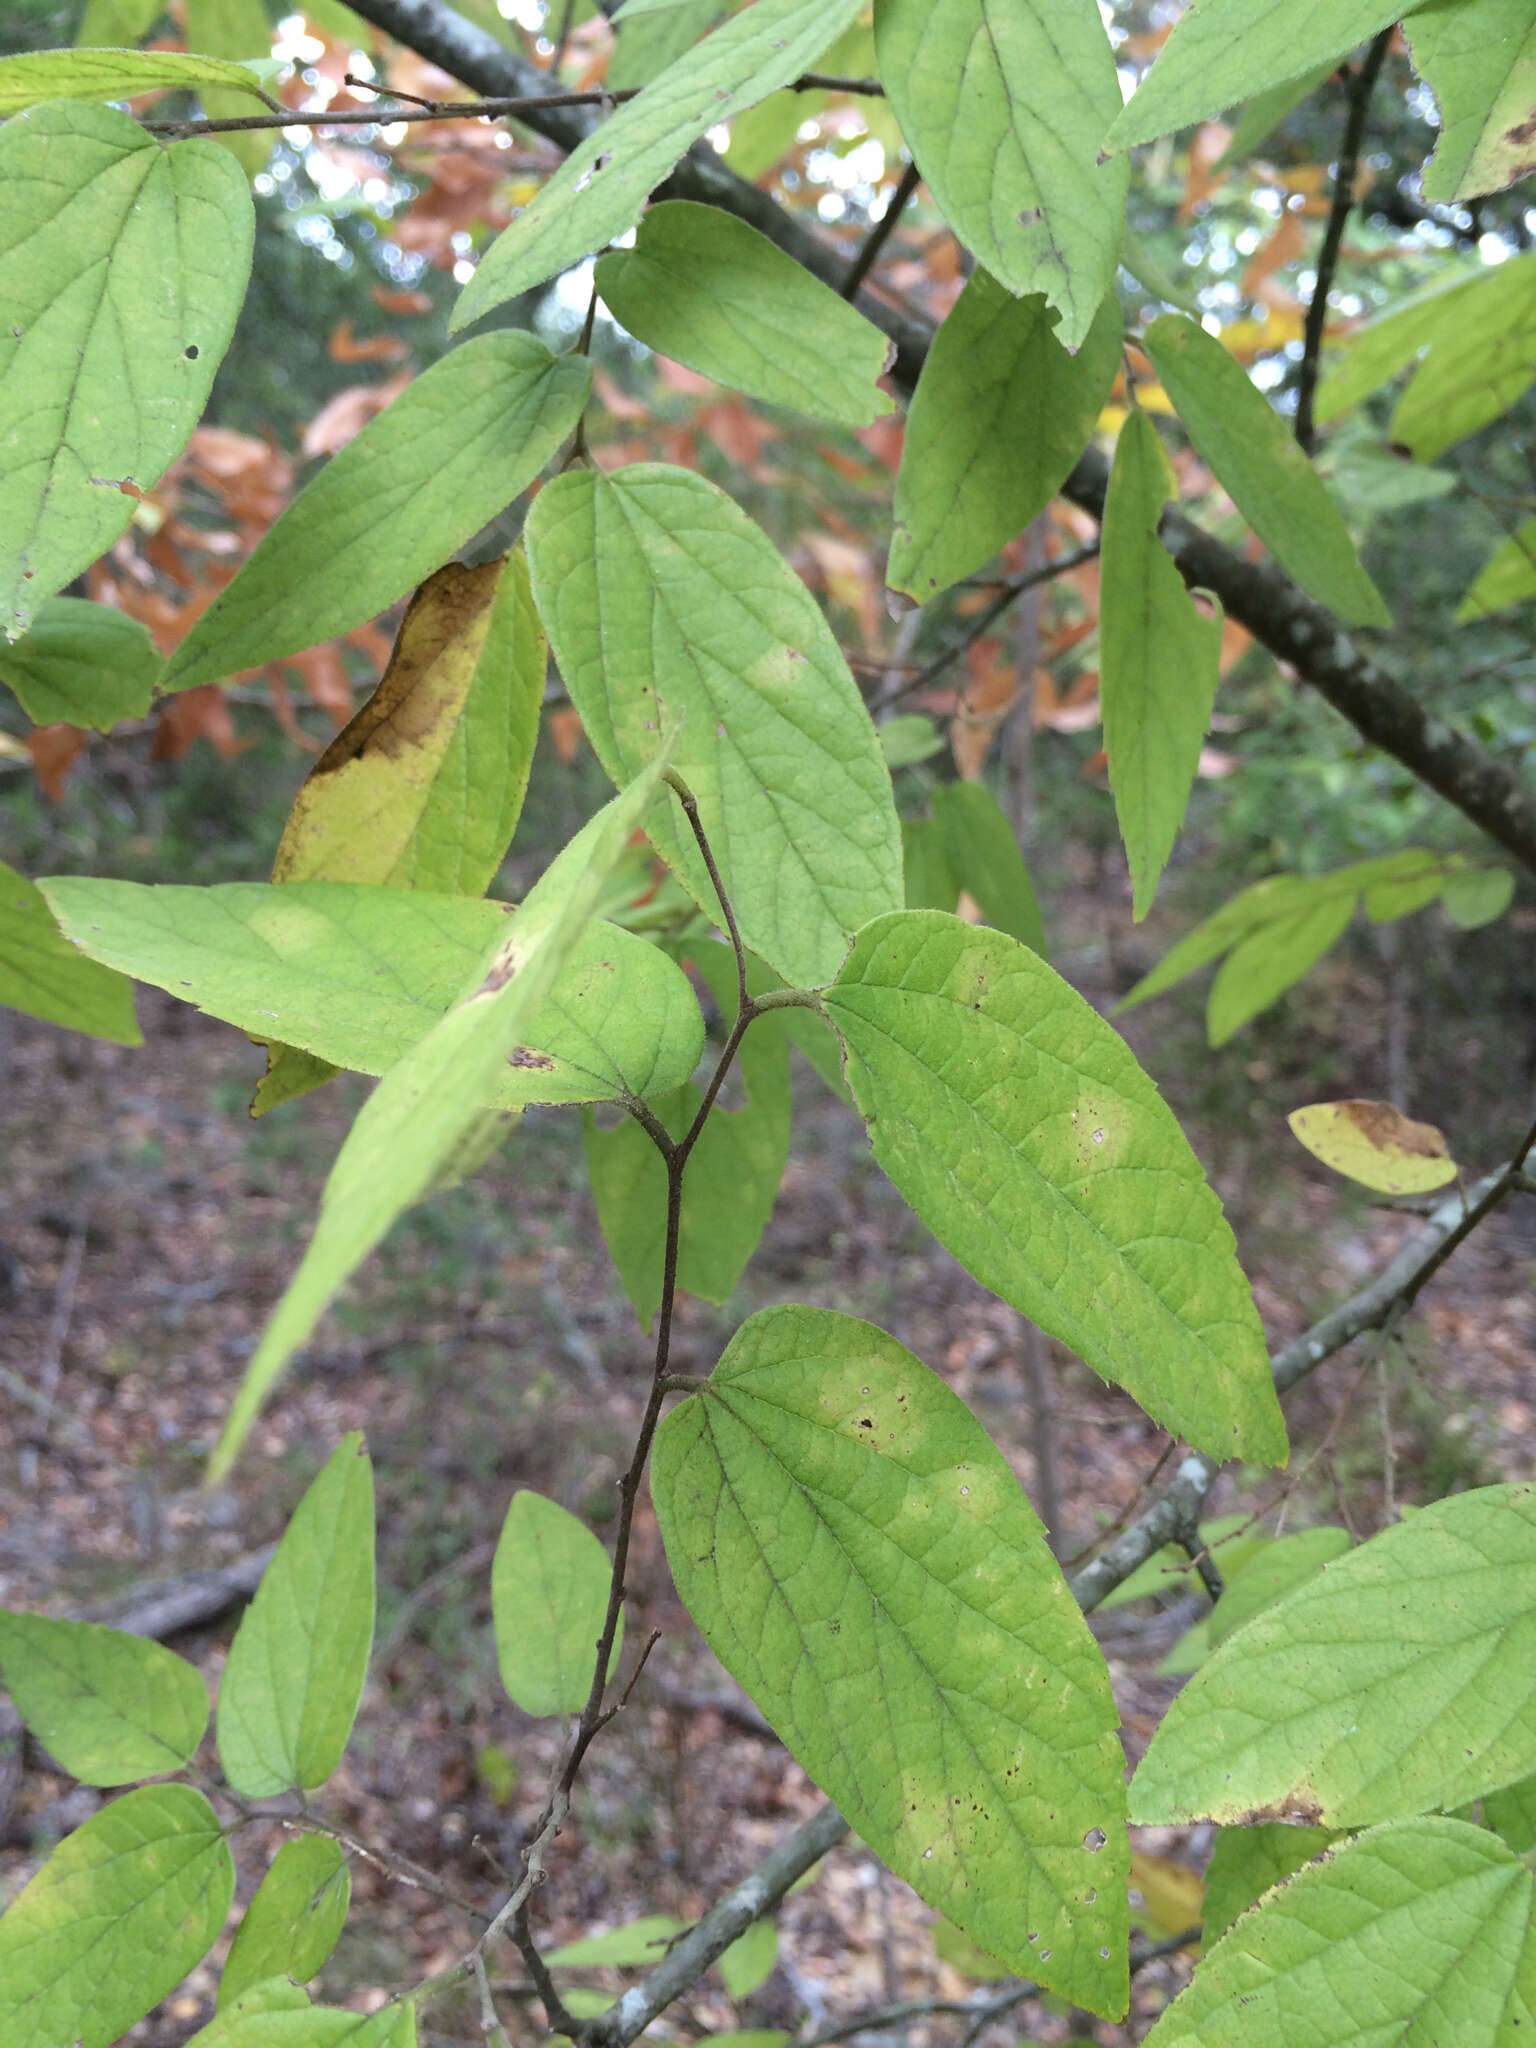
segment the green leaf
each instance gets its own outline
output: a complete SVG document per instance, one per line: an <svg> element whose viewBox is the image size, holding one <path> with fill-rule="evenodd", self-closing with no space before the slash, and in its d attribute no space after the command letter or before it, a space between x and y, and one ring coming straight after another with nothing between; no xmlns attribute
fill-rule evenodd
<svg viewBox="0 0 1536 2048"><path fill-rule="evenodd" d="M1527 174L1532 166L1530 120L1536 105L1536 23L1529 0L1432 0L1413 13L1407 31L1413 65L1435 94L1440 120L1440 137L1423 177L1424 196L1431 201L1456 202L1501 190Z"/></svg>
<svg viewBox="0 0 1536 2048"><path fill-rule="evenodd" d="M642 219L634 247L602 256L596 267L596 286L615 318L645 345L753 398L847 425L860 426L891 410L893 402L876 384L892 357L892 345L877 327L754 228L713 206L677 201L653 205Z"/></svg>
<svg viewBox="0 0 1536 2048"><path fill-rule="evenodd" d="M1300 76L1255 92L1246 102L1233 125L1231 136L1214 168L1218 169L1246 160L1274 131L1292 110L1308 97L1334 73L1337 64L1331 59Z"/></svg>
<svg viewBox="0 0 1536 2048"><path fill-rule="evenodd" d="M1444 498L1457 488L1457 478L1449 472L1414 463L1401 456L1359 441L1345 441L1340 438L1328 449L1327 482L1330 492L1348 517L1359 518Z"/></svg>
<svg viewBox="0 0 1536 2048"><path fill-rule="evenodd" d="M76 598L50 597L37 607L30 629L12 645L0 644L0 678L12 689L33 725L68 723L105 732L118 723L146 716L162 663L143 624L110 607Z"/></svg>
<svg viewBox="0 0 1536 2048"><path fill-rule="evenodd" d="M230 884L201 889L67 877L46 885L69 938L88 952L259 1038L279 1038L337 1066L382 1076L415 1049L447 1014L490 947L509 930L507 905L352 883ZM605 924L583 933L506 1066L493 1076L485 1101L501 1108L602 1100L670 1088L694 1070L703 1044L702 1020L687 980L654 945Z"/></svg>
<svg viewBox="0 0 1536 2048"><path fill-rule="evenodd" d="M1204 1905L1204 1948L1207 1953L1232 1924L1264 1895L1328 1849L1339 1838L1334 1830L1261 1822L1252 1826L1220 1828L1206 1874Z"/></svg>
<svg viewBox="0 0 1536 2048"><path fill-rule="evenodd" d="M275 1976L301 1984L315 1977L331 1954L346 1922L352 1884L345 1852L332 1836L305 1834L289 1839L279 1848L238 1927L218 1988L217 2010L222 2013L244 1992Z"/></svg>
<svg viewBox="0 0 1536 2048"><path fill-rule="evenodd" d="M960 884L953 870L944 837L937 822L932 819L903 819L902 826L905 907L912 909L931 909L954 912L958 903Z"/></svg>
<svg viewBox="0 0 1536 2048"><path fill-rule="evenodd" d="M945 742L930 717L920 714L908 714L886 719L877 729L882 750L888 766L892 771L924 761L943 751Z"/></svg>
<svg viewBox="0 0 1536 2048"><path fill-rule="evenodd" d="M788 1052L789 1014L780 1010L753 1021L736 1055L747 1102L733 1102L731 1087L717 1100L689 1158L683 1182L676 1283L683 1291L720 1304L728 1300L763 1234L787 1163L791 1116ZM585 1127L586 1158L595 1205L611 1256L644 1328L648 1330L662 1297L668 1178L653 1140L630 1118L609 1132L587 1119ZM738 1012L734 959L717 941L690 941L682 950L711 987L728 1030ZM690 1129L704 1096L692 1082L665 1096L652 1096L649 1106L676 1140ZM749 967L749 989L755 994L778 985L770 971L753 961Z"/></svg>
<svg viewBox="0 0 1536 2048"><path fill-rule="evenodd" d="M1514 876L1506 869L1492 868L1475 870L1447 878L1442 891L1442 904L1447 916L1454 925L1463 930L1477 929L1501 916L1508 907L1514 892Z"/></svg>
<svg viewBox="0 0 1536 2048"><path fill-rule="evenodd" d="M587 1526L554 1501L524 1489L513 1496L500 1533L492 1569L493 1620L499 1669L506 1692L524 1712L534 1715L575 1714L585 1707L592 1685L596 1648L607 1611L612 1569L608 1554ZM623 1645L622 1613L609 1664L610 1676Z"/></svg>
<svg viewBox="0 0 1536 2048"><path fill-rule="evenodd" d="M931 1929L935 1952L943 1962L963 1976L980 1982L996 1982L1012 1974L1006 1966L988 1954L948 1920L940 1917Z"/></svg>
<svg viewBox="0 0 1536 2048"><path fill-rule="evenodd" d="M1397 403L1388 432L1418 460L1431 461L1455 442L1502 416L1536 379L1536 253L1510 259L1485 275L1479 290L1457 293L1444 323L1438 322L1424 359Z"/></svg>
<svg viewBox="0 0 1536 2048"><path fill-rule="evenodd" d="M1346 526L1310 460L1297 445L1287 427L1234 358L1194 320L1171 313L1158 318L1145 333L1144 346L1189 435L1254 531L1300 585L1350 624L1390 625L1392 619L1383 599L1360 564Z"/></svg>
<svg viewBox="0 0 1536 2048"><path fill-rule="evenodd" d="M1145 917L1184 818L1220 679L1221 619L1202 615L1157 534L1164 506L1178 492L1171 465L1151 419L1134 409L1122 424L1106 499L1102 533L1100 671L1104 740L1120 829L1127 851L1133 887L1133 918Z"/></svg>
<svg viewBox="0 0 1536 2048"><path fill-rule="evenodd" d="M632 227L650 193L663 182L683 153L706 132L800 76L859 10L861 0L758 0L689 49L582 143L489 249L456 305L451 326L460 329L493 307L568 268Z"/></svg>
<svg viewBox="0 0 1536 2048"><path fill-rule="evenodd" d="M1352 1548L1349 1532L1341 1527L1320 1526L1269 1541L1236 1570L1227 1564L1227 1583L1211 1619L1210 1646L1216 1649L1241 1627Z"/></svg>
<svg viewBox="0 0 1536 2048"><path fill-rule="evenodd" d="M1152 997L1225 953L1229 958L1211 991L1207 1022L1212 1045L1220 1043L1298 980L1343 931L1362 892L1377 904L1376 916L1405 915L1404 909L1387 909L1393 900L1414 909L1428 898L1421 892L1432 875L1438 889L1464 865L1459 856L1440 856L1418 849L1404 849L1394 854L1354 864L1311 878L1294 875L1273 876L1243 891L1184 937L1118 1004L1116 1014Z"/></svg>
<svg viewBox="0 0 1536 2048"><path fill-rule="evenodd" d="M1086 0L876 0L875 27L880 73L905 138L943 215L985 268L1014 294L1040 293L1061 313L1060 342L1075 350L1083 341L1114 276L1123 231L1127 164L1098 162L1100 140L1122 101L1114 61L1098 8Z"/></svg>
<svg viewBox="0 0 1536 2048"><path fill-rule="evenodd" d="M236 70L246 60L270 60L274 35L262 0L186 0L186 38L193 48L215 58L234 60ZM252 178L263 168L279 135L277 129L227 132L215 138L229 151L247 176ZM236 117L255 111L235 92L206 80L199 88L205 114L214 120Z"/></svg>
<svg viewBox="0 0 1536 2048"><path fill-rule="evenodd" d="M1320 425L1335 419L1389 382L1425 349L1458 332L1467 311L1461 296L1487 288L1504 273L1479 265L1475 270L1438 276L1434 283L1344 338L1342 354L1323 375L1318 386L1315 415Z"/></svg>
<svg viewBox="0 0 1536 2048"><path fill-rule="evenodd" d="M201 1793L182 1784L137 1788L104 1807L58 1845L42 1868L0 1917L0 2035L8 2048L108 2047L169 1993L207 1952L223 1927L234 1893L235 1867L215 1813Z"/></svg>
<svg viewBox="0 0 1536 2048"><path fill-rule="evenodd" d="M1158 1677L1183 1676L1198 1669L1209 1653L1209 1616L1202 1618L1185 1631L1155 1667Z"/></svg>
<svg viewBox="0 0 1536 2048"><path fill-rule="evenodd" d="M292 1986L293 1999L282 1996L277 1985L269 1980L241 1995L187 2043L187 2048L344 2048L416 2048L417 2035L414 2005L409 2002L390 2003L368 2017L342 2008L310 2006L301 1991Z"/></svg>
<svg viewBox="0 0 1536 2048"><path fill-rule="evenodd" d="M784 2048L791 2038L789 2033L779 2030L740 2030L707 2035L696 2044L696 2048Z"/></svg>
<svg viewBox="0 0 1536 2048"><path fill-rule="evenodd" d="M220 61L220 53L190 55L166 51L139 51L122 48L76 48L42 50L0 58L0 119L48 101L115 101L162 90L195 91L206 98L208 88L217 88L239 100L232 110L241 114L256 114L270 103L255 74L241 63Z"/></svg>
<svg viewBox="0 0 1536 2048"><path fill-rule="evenodd" d="M612 779L623 782L654 754L661 722L682 715L674 766L693 792L747 945L795 985L825 982L835 973L854 929L900 901L899 832L889 778L875 731L839 648L812 596L765 535L724 493L700 477L670 466L645 463L606 476L593 470L569 471L541 490L528 518L527 537L533 589L567 687L599 760ZM679 802L667 794L645 822L651 841L708 916L721 919L713 887Z"/></svg>
<svg viewBox="0 0 1536 2048"><path fill-rule="evenodd" d="M184 689L316 645L378 614L419 583L529 485L575 426L590 390L591 366L585 358L556 358L531 334L507 330L471 339L431 366L350 441L300 492L177 649L162 680L164 689Z"/></svg>
<svg viewBox="0 0 1536 2048"><path fill-rule="evenodd" d="M1424 1819L1379 1829L1334 1849L1326 1860L1301 1870L1226 1934L1146 2038L1146 2048L1290 2048L1303 2039L1313 2048L1365 2048L1366 2043L1454 2043L1459 2048L1513 2048L1528 2023L1536 1970L1536 1945L1530 1932L1532 1877L1492 1836L1456 1821Z"/></svg>
<svg viewBox="0 0 1536 2048"><path fill-rule="evenodd" d="M1301 978L1338 941L1352 918L1356 899L1343 894L1321 895L1289 916L1277 919L1235 944L1213 980L1207 1007L1207 1033L1212 1047L1221 1045Z"/></svg>
<svg viewBox="0 0 1536 2048"><path fill-rule="evenodd" d="M1215 116L1237 104L1305 73L1333 67L1351 51L1412 9L1412 0L1328 0L1324 6L1297 6L1290 0L1198 0L1184 11L1142 84L1110 128L1104 147L1118 152Z"/></svg>
<svg viewBox="0 0 1536 2048"><path fill-rule="evenodd" d="M1449 862L1427 855L1425 866L1417 872L1410 870L1374 885L1363 892L1363 902L1368 918L1375 923L1387 923L1415 913L1439 897L1446 884Z"/></svg>
<svg viewBox="0 0 1536 2048"><path fill-rule="evenodd" d="M1014 833L991 790L973 781L936 786L932 796L933 820L954 880L977 904L985 922L1045 957L1046 945L1038 903Z"/></svg>
<svg viewBox="0 0 1536 2048"><path fill-rule="evenodd" d="M738 1330L703 1389L664 1418L653 1449L652 1494L677 1590L717 1656L757 1702L794 1755L892 1871L1007 1965L1099 2013L1125 2011L1126 1852L1114 1710L1105 1666L1007 1463L960 1401L910 1353L874 1326L825 1311L785 1306L760 1312Z"/></svg>
<svg viewBox="0 0 1536 2048"><path fill-rule="evenodd" d="M1536 1650L1536 1487L1514 1484L1479 1489L1437 1502L1340 1558L1222 1644L1169 1709L1132 1784L1133 1818L1162 1823L1201 1817L1230 1822L1251 1811L1346 1828L1462 1803L1516 1780L1536 1766L1536 1702L1524 1680Z"/></svg>
<svg viewBox="0 0 1536 2048"><path fill-rule="evenodd" d="M1486 1796L1481 1801L1481 1824L1498 1834L1517 1855L1528 1856L1536 1846L1536 1774Z"/></svg>
<svg viewBox="0 0 1536 2048"><path fill-rule="evenodd" d="M934 337L912 398L896 486L894 530L886 581L922 602L985 563L1046 507L1080 456L1112 386L1121 351L1121 317L1112 293L1101 304L1076 355L1068 354L1044 296L1013 297L985 271L975 271Z"/></svg>
<svg viewBox="0 0 1536 2048"><path fill-rule="evenodd" d="M674 1938L684 1931L681 1923L665 1915L647 1915L611 1931L578 1939L545 1954L544 1963L553 1968L599 1967L648 1968L661 1961Z"/></svg>
<svg viewBox="0 0 1536 2048"><path fill-rule="evenodd" d="M325 1783L340 1761L359 1705L373 1636L375 1599L373 1490L371 1468L360 1432L346 1435L298 1505L236 1632L221 1680L216 1727L220 1761L230 1785L247 1798L264 1798L296 1788L309 1791Z"/></svg>
<svg viewBox="0 0 1536 2048"><path fill-rule="evenodd" d="M848 1078L878 1161L916 1212L974 1276L1131 1393L1153 1419L1217 1456L1283 1463L1286 1443L1263 1335L1225 1218L1172 1114L1122 1041L1036 954L1002 935L924 910L887 916L865 928L824 1004L846 1047Z"/></svg>
<svg viewBox="0 0 1536 2048"><path fill-rule="evenodd" d="M631 3L615 21L616 42L604 83L614 92L646 86L672 66L725 11L723 0L664 0L665 12L661 6L642 8L637 15Z"/></svg>
<svg viewBox="0 0 1536 2048"><path fill-rule="evenodd" d="M1536 517L1532 517L1507 537L1493 553L1458 606L1454 622L1463 624L1536 595Z"/></svg>
<svg viewBox="0 0 1536 2048"><path fill-rule="evenodd" d="M353 1124L327 1182L314 1236L251 1361L210 1464L210 1481L228 1469L263 1399L334 1294L407 1208L483 1158L494 1133L484 1109L508 1060L514 1057L600 899L608 875L652 801L673 741L667 733L654 763L586 825L564 849L507 925L466 994L383 1079Z"/></svg>
<svg viewBox="0 0 1536 2048"><path fill-rule="evenodd" d="M0 502L0 614L9 640L26 632L39 605L105 552L128 527L138 496L155 485L196 426L234 327L250 270L254 218L246 183L226 154L206 138L163 146L128 116L106 106L55 99L0 126L0 184L7 196L0 241ZM192 251L184 262L168 262L167 251Z"/></svg>
<svg viewBox="0 0 1536 2048"><path fill-rule="evenodd" d="M208 1696L198 1669L157 1643L107 1627L0 1610L0 1675L25 1723L70 1775L88 1784L111 1786L180 1769L194 1754L208 1721Z"/></svg>
<svg viewBox="0 0 1536 2048"><path fill-rule="evenodd" d="M132 987L125 977L84 957L64 936L45 897L35 884L0 862L0 1003L46 1021L125 1045L144 1043L135 1019Z"/></svg>
<svg viewBox="0 0 1536 2048"><path fill-rule="evenodd" d="M718 1958L717 1966L728 1995L737 2002L744 2000L766 1983L773 1972L778 1959L778 1934L774 1921L763 1919L757 1921Z"/></svg>
<svg viewBox="0 0 1536 2048"><path fill-rule="evenodd" d="M164 11L164 0L87 0L76 39L77 47L118 50L138 42Z"/></svg>

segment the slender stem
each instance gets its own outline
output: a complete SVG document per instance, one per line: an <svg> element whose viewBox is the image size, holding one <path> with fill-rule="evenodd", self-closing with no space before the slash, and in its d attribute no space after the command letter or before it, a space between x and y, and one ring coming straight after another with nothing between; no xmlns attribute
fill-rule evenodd
<svg viewBox="0 0 1536 2048"><path fill-rule="evenodd" d="M544 2005L549 2031L571 2037L580 2025L567 2010L534 1941L528 1921L530 1892L522 1900L510 1924L509 1933L523 1959L538 1996ZM483 1954L476 1950L477 1975L489 1991L488 1983L481 1975L484 1970Z"/></svg>
<svg viewBox="0 0 1536 2048"><path fill-rule="evenodd" d="M1371 1283L1271 1357L1271 1373L1277 1393L1282 1395L1357 1337L1371 1330L1394 1327L1436 1271L1494 1207L1523 1186L1525 1162L1536 1143L1536 1125L1528 1132L1507 1167L1476 1185L1469 1199L1459 1191L1442 1202L1422 1228ZM1195 1452L1183 1459L1174 1478L1136 1521L1068 1581L1082 1610L1089 1612L1150 1556L1170 1542L1177 1542L1195 1525L1220 1469L1219 1462Z"/></svg>
<svg viewBox="0 0 1536 2048"><path fill-rule="evenodd" d="M587 107L611 108L637 97L642 87L610 91L599 89L485 98L468 102L433 102L411 99L408 105L327 111L280 111L268 115L212 119L146 120L139 124L148 132L180 139L203 135L305 127L385 126L443 120L492 119ZM884 95L878 80L806 72L784 89L793 91L832 90L868 96Z"/></svg>
<svg viewBox="0 0 1536 2048"><path fill-rule="evenodd" d="M679 798L722 910L737 969L738 985L738 1028L744 1028L751 1002L747 981L746 953L734 912L713 852L699 817L696 797L679 775L669 769L666 779Z"/></svg>
<svg viewBox="0 0 1536 2048"><path fill-rule="evenodd" d="M871 713L879 713L903 698L929 686L1003 615L1021 595L1098 557L1100 543L1095 540L1009 580L983 609L968 621L964 631L922 667L881 693L871 704Z"/></svg>
<svg viewBox="0 0 1536 2048"><path fill-rule="evenodd" d="M548 69L552 77L557 77L569 39L574 19L576 0L565 0L553 52L549 62Z"/></svg>
<svg viewBox="0 0 1536 2048"><path fill-rule="evenodd" d="M909 160L885 211L869 232L840 287L841 297L852 302L877 261L901 214L920 182L921 174L914 160Z"/></svg>
<svg viewBox="0 0 1536 2048"><path fill-rule="evenodd" d="M1354 187L1371 95L1390 45L1393 29L1389 27L1375 37L1351 80L1345 128L1335 172L1331 206L1317 260L1315 281L1305 320L1303 353L1298 372L1294 436L1301 449L1310 455L1316 444L1314 406L1329 295L1340 251L1346 220L1354 204Z"/></svg>
<svg viewBox="0 0 1536 2048"><path fill-rule="evenodd" d="M486 2038L496 2044L496 2048L510 2048L509 2040L496 2008L495 2000L483 1956L477 1950L470 1959L479 1998L482 2031Z"/></svg>

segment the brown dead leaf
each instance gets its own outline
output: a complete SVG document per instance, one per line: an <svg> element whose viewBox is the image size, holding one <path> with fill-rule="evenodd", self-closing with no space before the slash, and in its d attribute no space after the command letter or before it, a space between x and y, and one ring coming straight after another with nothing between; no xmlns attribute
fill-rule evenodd
<svg viewBox="0 0 1536 2048"><path fill-rule="evenodd" d="M198 738L207 739L224 758L234 758L251 743L237 737L228 704L219 684L204 684L171 696L162 702L150 759L182 759Z"/></svg>
<svg viewBox="0 0 1536 2048"><path fill-rule="evenodd" d="M408 345L398 337L383 334L359 338L354 335L351 319L340 321L332 330L328 342L328 352L332 359L340 362L399 361L410 353Z"/></svg>
<svg viewBox="0 0 1536 2048"><path fill-rule="evenodd" d="M392 290L375 284L371 289L371 294L377 304L385 311L397 315L420 315L432 311L433 302L429 293L413 288Z"/></svg>
<svg viewBox="0 0 1536 2048"><path fill-rule="evenodd" d="M353 689L338 647L333 641L286 658L285 665L297 671L311 700L329 715L338 727L345 727L353 715L354 703Z"/></svg>
<svg viewBox="0 0 1536 2048"><path fill-rule="evenodd" d="M348 387L327 402L304 430L301 446L306 457L335 454L398 395L412 379L412 372L402 371L376 385Z"/></svg>
<svg viewBox="0 0 1536 2048"><path fill-rule="evenodd" d="M1294 261L1305 252L1309 239L1308 230L1299 210L1286 210L1274 230L1253 254L1243 272L1241 282L1243 291L1251 297L1257 297L1265 280Z"/></svg>
<svg viewBox="0 0 1536 2048"><path fill-rule="evenodd" d="M632 423L648 421L651 417L650 408L643 400L622 391L608 372L598 366L593 373L592 386L594 394L611 418Z"/></svg>
<svg viewBox="0 0 1536 2048"><path fill-rule="evenodd" d="M1184 193L1181 198L1178 217L1182 221L1190 220L1199 206L1229 175L1229 167L1217 168L1232 136L1232 129L1222 122L1207 122L1197 130L1189 149Z"/></svg>
<svg viewBox="0 0 1536 2048"><path fill-rule="evenodd" d="M951 749L960 778L971 781L979 777L992 741L1020 693L1017 662L996 636L987 635L973 642L966 652L967 679L950 728Z"/></svg>
<svg viewBox="0 0 1536 2048"><path fill-rule="evenodd" d="M557 757L563 765L571 765L575 760L584 736L581 720L574 708L566 706L553 709L547 714L547 723L550 739Z"/></svg>
<svg viewBox="0 0 1536 2048"><path fill-rule="evenodd" d="M62 800L65 783L71 767L85 749L87 734L73 725L60 723L30 729L26 735L26 744L37 779L46 796L55 803Z"/></svg>

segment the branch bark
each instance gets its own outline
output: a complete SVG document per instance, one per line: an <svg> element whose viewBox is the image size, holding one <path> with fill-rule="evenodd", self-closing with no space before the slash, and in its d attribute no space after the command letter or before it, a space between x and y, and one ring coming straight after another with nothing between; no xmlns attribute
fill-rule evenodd
<svg viewBox="0 0 1536 2048"><path fill-rule="evenodd" d="M1187 583L1214 593L1225 610L1339 711L1373 745L1396 758L1527 867L1536 872L1536 792L1524 787L1514 769L1424 710L1404 685L1359 648L1330 611L1310 599L1272 563L1252 564L1175 512L1164 519L1163 535ZM439 0L361 0L354 11L484 95L535 97L549 87L544 74ZM847 256L765 192L736 175L709 146L700 143L683 158L654 196L715 204L756 228L836 291L846 277ZM931 323L866 291L858 296L859 309L896 343L893 377L908 391L914 387L934 331ZM1101 519L1110 465L1098 449L1088 450L1062 488L1064 497ZM586 109L552 108L527 115L524 124L568 152L584 139L599 119Z"/></svg>

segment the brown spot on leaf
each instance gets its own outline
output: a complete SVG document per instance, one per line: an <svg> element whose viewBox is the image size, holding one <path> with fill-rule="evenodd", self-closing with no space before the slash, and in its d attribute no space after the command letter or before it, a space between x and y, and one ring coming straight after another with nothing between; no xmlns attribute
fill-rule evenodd
<svg viewBox="0 0 1536 2048"><path fill-rule="evenodd" d="M1309 1787L1298 1787L1289 1797L1262 1807L1253 1808L1232 1816L1229 1825L1248 1826L1266 1824L1305 1825L1317 1826L1325 1824L1322 1807Z"/></svg>
<svg viewBox="0 0 1536 2048"><path fill-rule="evenodd" d="M518 1046L509 1057L509 1064L516 1069L531 1069L541 1071L549 1071L554 1069L557 1063L553 1057L524 1046Z"/></svg>

